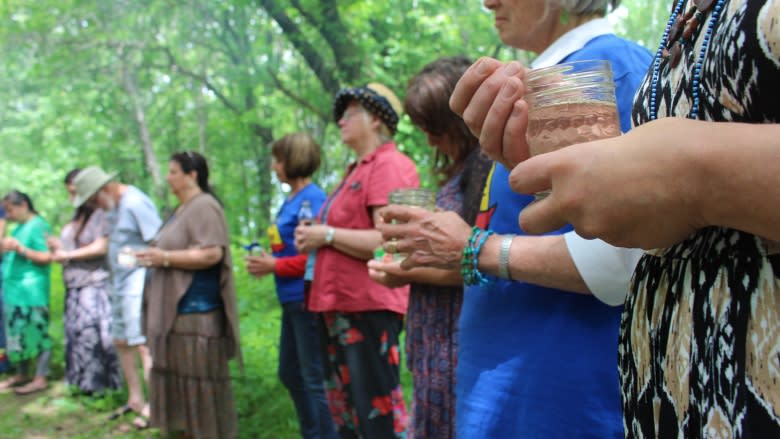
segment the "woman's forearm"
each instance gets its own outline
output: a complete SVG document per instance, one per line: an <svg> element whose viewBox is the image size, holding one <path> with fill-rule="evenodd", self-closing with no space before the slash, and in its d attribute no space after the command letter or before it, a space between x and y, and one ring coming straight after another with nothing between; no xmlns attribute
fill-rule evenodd
<svg viewBox="0 0 780 439"><path fill-rule="evenodd" d="M40 265L45 265L51 263L52 259L52 253L48 251L37 251L20 245L19 249L17 250L17 254L23 257L28 259L34 263Z"/></svg>
<svg viewBox="0 0 780 439"><path fill-rule="evenodd" d="M101 237L87 245L67 252L68 259L75 260L85 260L92 259L106 255L108 247L108 237Z"/></svg>
<svg viewBox="0 0 780 439"><path fill-rule="evenodd" d="M585 294L590 294L589 289L576 267L569 253L563 234L552 236L515 236L510 247L508 269L512 279L535 284L550 288ZM500 235L493 235L487 239L479 257L479 269L490 274L499 275L499 262L501 243L505 236Z"/></svg>
<svg viewBox="0 0 780 439"><path fill-rule="evenodd" d="M162 250L162 262L155 263L156 266L169 266L174 268L192 270L199 270L209 268L220 262L223 259L224 251L222 247L209 247L205 248L196 248L177 250Z"/></svg>
<svg viewBox="0 0 780 439"><path fill-rule="evenodd" d="M332 243L330 245L337 250L358 259L367 260L372 259L375 249L381 245L382 241L381 233L375 229L358 229L334 228Z"/></svg>

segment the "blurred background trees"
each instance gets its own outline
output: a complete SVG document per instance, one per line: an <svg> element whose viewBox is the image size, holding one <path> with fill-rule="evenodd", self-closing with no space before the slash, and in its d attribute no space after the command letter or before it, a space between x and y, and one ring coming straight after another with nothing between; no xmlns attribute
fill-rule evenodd
<svg viewBox="0 0 780 439"><path fill-rule="evenodd" d="M261 235L280 199L281 189L270 172L269 142L287 133L302 130L312 133L324 149L324 163L316 178L329 190L352 158L341 144L331 108L333 94L342 86L376 81L385 83L403 99L407 80L422 66L440 56L462 54L475 58L485 55L528 62L534 55L501 46L492 25L493 17L477 0L180 0L1 0L0 51L0 186L0 193L15 188L28 192L51 224L62 224L71 213L61 181L68 169L95 164L120 173L120 178L152 194L162 209L173 208L164 180L169 155L175 150L192 149L203 152L211 161L213 182L226 207L232 231L238 241ZM610 16L618 32L653 49L669 12L666 3L628 0ZM404 117L396 141L417 162L426 185L431 185L429 150L424 137Z"/></svg>

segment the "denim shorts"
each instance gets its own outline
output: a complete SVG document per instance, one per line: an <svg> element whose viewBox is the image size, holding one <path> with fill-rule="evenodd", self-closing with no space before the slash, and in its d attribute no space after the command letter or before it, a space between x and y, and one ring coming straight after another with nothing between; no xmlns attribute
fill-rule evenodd
<svg viewBox="0 0 780 439"><path fill-rule="evenodd" d="M145 270L136 270L123 279L122 283L123 289L115 288L109 296L111 308L111 332L112 338L116 341L125 341L127 345L132 346L141 345L146 342L141 326L142 317L143 291L143 284L145 281Z"/></svg>

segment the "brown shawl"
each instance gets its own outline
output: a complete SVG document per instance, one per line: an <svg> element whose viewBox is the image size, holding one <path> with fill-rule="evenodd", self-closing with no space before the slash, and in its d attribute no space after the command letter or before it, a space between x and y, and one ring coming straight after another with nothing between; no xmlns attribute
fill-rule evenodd
<svg viewBox="0 0 780 439"><path fill-rule="evenodd" d="M222 208L213 196L204 193L193 198L164 224L153 243L155 247L166 250L175 250L219 246L224 249L224 256L221 262L220 293L223 301L227 327L224 332L231 341L230 356L236 358L243 369L243 364L240 347L238 317L227 226ZM144 320L143 325L153 362L161 367L167 367L166 337L170 332L177 315L177 306L192 281L194 271L172 268L157 267L153 270L146 284L144 294Z"/></svg>

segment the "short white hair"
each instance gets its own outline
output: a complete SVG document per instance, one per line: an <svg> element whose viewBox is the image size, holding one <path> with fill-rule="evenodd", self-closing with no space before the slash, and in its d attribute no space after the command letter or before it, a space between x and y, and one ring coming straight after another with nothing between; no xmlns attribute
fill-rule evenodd
<svg viewBox="0 0 780 439"><path fill-rule="evenodd" d="M619 6L621 0L550 0L550 1L558 4L566 10L575 15L602 14L606 13L609 10L613 10Z"/></svg>

